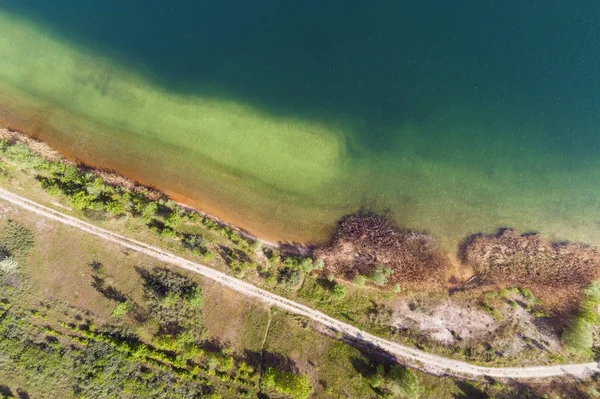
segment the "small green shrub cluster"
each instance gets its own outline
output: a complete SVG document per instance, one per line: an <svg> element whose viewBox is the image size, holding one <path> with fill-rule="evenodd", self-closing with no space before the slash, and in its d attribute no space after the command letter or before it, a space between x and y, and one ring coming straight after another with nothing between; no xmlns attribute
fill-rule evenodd
<svg viewBox="0 0 600 399"><path fill-rule="evenodd" d="M129 301L121 302L117 302L117 303L111 314L112 317L117 318L121 318L125 316L132 308L132 302L128 300Z"/></svg>
<svg viewBox="0 0 600 399"><path fill-rule="evenodd" d="M25 144L17 142L18 143L11 143L5 140L0 140L0 154L2 154L3 158L9 161L18 170L31 169L39 166L45 162L42 158L33 153Z"/></svg>
<svg viewBox="0 0 600 399"><path fill-rule="evenodd" d="M276 281L278 285L284 288L295 290L299 289L303 282L306 276L314 270L319 271L323 269L323 264L321 260L313 261L313 259L309 257L286 257L281 260L281 256L276 251L272 250L269 259L272 266L276 271Z"/></svg>
<svg viewBox="0 0 600 399"><path fill-rule="evenodd" d="M400 398L415 399L419 398L422 389L419 379L413 370L397 365L393 365L388 368L387 373L383 365L379 365L369 378L370 383L372 388L377 392L380 397L389 398Z"/></svg>
<svg viewBox="0 0 600 399"><path fill-rule="evenodd" d="M150 271L140 270L140 274L144 280L144 289L148 308L152 310L152 317L156 319L160 326L160 333L175 336L185 332L194 332L196 340L202 338L204 332L202 314L203 297L201 288L194 282L182 274L163 268L155 268Z"/></svg>
<svg viewBox="0 0 600 399"><path fill-rule="evenodd" d="M35 241L33 232L28 228L13 220L8 220L5 224L0 232L0 251L4 253L5 255L17 257L25 255L33 248Z"/></svg>
<svg viewBox="0 0 600 399"><path fill-rule="evenodd" d="M391 268L378 265L374 270L368 277L370 282L371 282L375 285L380 286L387 284L389 278L393 271Z"/></svg>
<svg viewBox="0 0 600 399"><path fill-rule="evenodd" d="M278 393L288 395L295 399L307 399L312 392L312 385L308 376L300 374L281 372L272 367L268 367L265 371L262 378L262 385L265 390L273 390Z"/></svg>

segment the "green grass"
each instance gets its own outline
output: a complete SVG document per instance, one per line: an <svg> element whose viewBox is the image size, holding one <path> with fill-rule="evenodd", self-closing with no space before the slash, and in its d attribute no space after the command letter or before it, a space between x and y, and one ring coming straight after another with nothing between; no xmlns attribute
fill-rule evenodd
<svg viewBox="0 0 600 399"><path fill-rule="evenodd" d="M257 359L267 324L269 310L265 306L197 276L172 269L153 274L161 264L140 254L122 251L119 247L8 205L4 209L3 218L14 220L14 226L27 228L34 236L34 245L20 257L19 279L8 285L4 276L0 278L0 347L0 379L13 393L20 389L35 397L74 397L75 388L89 397L191 397L200 390L210 397L256 397ZM272 398L291 398L288 386L297 387L300 397L304 397L307 377L311 385L311 398L335 399L342 391L347 398L381 398L381 387L373 387L372 378L379 365L383 365L387 381L383 387L388 392L400 392L404 389L389 378L392 364L367 350L352 347L325 333L307 319L272 309L272 320L265 346L265 370L272 366L279 374L279 387L266 385L265 389ZM448 398L476 389L480 392L509 393L513 388L482 383L469 388L459 381L415 373L422 398ZM369 305L370 289L347 286L345 312L364 312ZM311 276L297 294L326 293L323 303L335 310L337 305L328 286L322 286ZM120 317L112 317L114 310L127 302L131 303L129 311ZM166 334L165 326L180 329ZM409 385L414 387L414 379L410 372Z"/></svg>

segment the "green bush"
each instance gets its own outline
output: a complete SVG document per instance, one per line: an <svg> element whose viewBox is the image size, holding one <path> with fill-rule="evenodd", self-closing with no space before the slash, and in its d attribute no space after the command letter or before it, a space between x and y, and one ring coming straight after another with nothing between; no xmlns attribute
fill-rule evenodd
<svg viewBox="0 0 600 399"><path fill-rule="evenodd" d="M313 269L316 270L320 271L323 270L325 265L323 260L321 259L316 259L313 264Z"/></svg>
<svg viewBox="0 0 600 399"><path fill-rule="evenodd" d="M127 300L129 301L122 302L118 302L113 310L111 314L111 317L116 318L121 318L125 316L132 308L133 305L131 301Z"/></svg>
<svg viewBox="0 0 600 399"><path fill-rule="evenodd" d="M373 271L369 277L370 281L374 284L380 286L387 284L389 276L392 274L392 269L390 268L385 267L381 266L377 266L374 271Z"/></svg>
<svg viewBox="0 0 600 399"><path fill-rule="evenodd" d="M279 270L277 282L282 286L286 288L294 289L298 289L302 285L304 277L303 273L301 271L291 267L285 267Z"/></svg>
<svg viewBox="0 0 600 399"><path fill-rule="evenodd" d="M337 300L343 299L346 295L346 287L341 284L337 283L332 287L331 294L332 292L332 297Z"/></svg>
<svg viewBox="0 0 600 399"><path fill-rule="evenodd" d="M263 387L268 390L272 389L279 393L291 396L296 399L307 399L312 392L312 385L308 376L307 375L281 372L278 371L272 367L268 367L263 375Z"/></svg>

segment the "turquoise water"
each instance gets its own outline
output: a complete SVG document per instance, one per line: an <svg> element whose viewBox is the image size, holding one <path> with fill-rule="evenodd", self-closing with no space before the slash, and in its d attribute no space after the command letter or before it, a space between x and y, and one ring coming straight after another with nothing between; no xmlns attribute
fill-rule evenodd
<svg viewBox="0 0 600 399"><path fill-rule="evenodd" d="M394 218L405 227L429 230L451 246L469 233L507 226L544 232L554 238L599 243L600 191L596 188L600 170L599 150L600 68L600 3L582 0L575 5L562 1L501 2L377 1L316 2L238 1L148 1L0 0L0 9L13 21L16 17L38 29L32 36L17 35L15 26L0 32L11 38L0 57L10 54L10 64L26 65L32 74L9 72L0 75L6 93L0 120L40 135L75 156L131 174L270 238L300 239L322 238L338 217L361 206L391 211ZM70 49L68 59L97 56L102 60L102 79L96 65L74 61L62 68L61 61L36 51L12 53L10 43L35 44L39 35ZM160 105L144 112L138 102L124 101L132 86L119 86L135 79L144 82L139 99L158 91L167 108L170 115L159 118ZM54 109L45 134L26 123L32 116L22 110ZM61 83L52 88L30 82L43 68L37 59L55 67L49 79ZM91 75L97 100L75 104L73 93L89 84ZM192 110L204 109L198 99L211 99L211 109L221 110L208 122ZM124 162L106 138L125 146L135 161ZM156 167L157 163L192 165L186 173ZM166 145L181 148L181 154L167 159L148 152L167 153ZM177 132L161 136L149 128L161 123ZM219 122L239 113L240 119L221 127ZM91 71L83 80L72 76Z"/></svg>

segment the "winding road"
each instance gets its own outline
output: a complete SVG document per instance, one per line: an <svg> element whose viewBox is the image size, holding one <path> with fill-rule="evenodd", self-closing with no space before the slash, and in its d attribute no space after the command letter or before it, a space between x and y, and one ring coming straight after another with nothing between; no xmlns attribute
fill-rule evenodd
<svg viewBox="0 0 600 399"><path fill-rule="evenodd" d="M349 338L378 348L427 372L435 374L447 374L466 378L483 377L518 379L528 379L567 376L584 378L600 371L598 363L589 363L532 367L496 368L479 366L468 363L431 354L377 337L311 308L270 292L201 264L193 262L161 249L98 227L74 217L62 213L1 188L0 189L0 199L39 215L76 228L103 239L184 269L197 273L244 295L255 298L289 312L307 317Z"/></svg>

